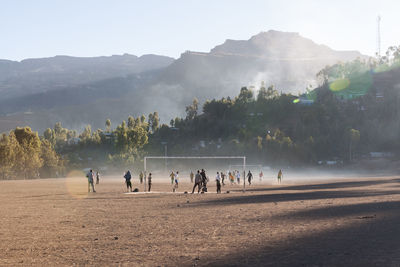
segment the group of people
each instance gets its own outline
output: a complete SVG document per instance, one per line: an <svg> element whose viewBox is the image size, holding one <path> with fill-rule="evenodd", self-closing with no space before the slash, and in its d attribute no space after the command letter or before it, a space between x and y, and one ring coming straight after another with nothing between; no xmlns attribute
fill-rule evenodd
<svg viewBox="0 0 400 267"><path fill-rule="evenodd" d="M198 193L202 192L203 193L207 192L207 184L209 180L204 169L200 169L195 175L192 170L190 173L190 180L194 185L192 191L192 195L197 187ZM100 180L100 175L98 171L95 174L91 168L86 176L88 179L88 192L96 192L94 185L94 179L96 179L96 184L99 184ZM225 180L227 175L223 172L217 172L215 179L217 188L217 193L221 193L221 186L225 186ZM234 184L236 179L237 184L241 184L240 183L241 176L239 170L228 171L228 176L231 184ZM173 193L178 189L179 181L179 171L171 171L170 176L171 181L171 185L173 185ZM133 192L132 187L132 181L131 183L132 176L129 170L123 175L128 192ZM152 182L152 175L150 172L147 177L148 188L148 192L152 191L151 190ZM247 184L251 185L253 179L253 175L249 169L247 177L244 171L244 176L246 176L249 183ZM281 184L283 174L281 168L277 174L278 184ZM143 184L144 174L141 170L139 177L140 184ZM261 182L263 177L263 173L261 170L258 177Z"/></svg>
<svg viewBox="0 0 400 267"><path fill-rule="evenodd" d="M90 170L86 176L88 180L88 193L92 187L92 192L96 193L95 189L94 184L94 179L96 179L96 184L99 184L100 182L100 175L98 171L97 170L96 175L91 168Z"/></svg>
<svg viewBox="0 0 400 267"><path fill-rule="evenodd" d="M192 190L192 194L193 194L196 187L198 188L198 193L200 193L200 191L203 193L207 192L207 185L208 179L204 169L200 170L202 171L199 170L198 169L194 179L194 185ZM192 175L192 172L191 173Z"/></svg>
<svg viewBox="0 0 400 267"><path fill-rule="evenodd" d="M132 187L132 181L131 183L132 176L130 171L129 170L124 174L125 182L125 183L127 187L127 191L129 192L133 192ZM147 177L148 187L148 192L152 191L151 190L152 182L152 175L150 172ZM141 184L143 183L144 173L142 172L140 172L139 176L139 180Z"/></svg>
<svg viewBox="0 0 400 267"><path fill-rule="evenodd" d="M172 186L173 184L173 192L175 192L178 188L179 182L178 177L179 179L179 171L174 172L172 171L170 175L171 183Z"/></svg>

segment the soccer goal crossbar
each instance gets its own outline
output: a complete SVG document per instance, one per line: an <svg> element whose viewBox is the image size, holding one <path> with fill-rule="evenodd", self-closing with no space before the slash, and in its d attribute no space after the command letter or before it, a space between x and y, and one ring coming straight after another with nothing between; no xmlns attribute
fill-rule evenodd
<svg viewBox="0 0 400 267"><path fill-rule="evenodd" d="M244 156L145 156L144 159L144 169L145 177L144 175L145 180L144 184L145 190L146 192L146 188L147 168L147 160L150 159L183 159L181 160L188 159L240 159L243 161L243 165L240 165L243 167L243 171L245 171L246 167L246 157ZM244 191L245 189L245 179L242 180L244 181L243 185Z"/></svg>

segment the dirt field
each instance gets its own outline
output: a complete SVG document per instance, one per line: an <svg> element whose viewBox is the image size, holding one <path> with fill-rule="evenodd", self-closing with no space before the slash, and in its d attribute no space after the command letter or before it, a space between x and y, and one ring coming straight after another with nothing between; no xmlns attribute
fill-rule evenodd
<svg viewBox="0 0 400 267"><path fill-rule="evenodd" d="M0 181L0 266L33 265L41 266L72 265L120 266L316 266L400 266L400 180L396 177L374 177L309 184L285 185L254 185L245 193L240 192L240 186L224 186L222 194L128 194L124 194L124 186L121 180L105 177L96 188L97 193L86 194L87 186L85 178L76 178L18 181ZM157 191L171 191L171 186L166 183L161 185L154 183L153 188ZM191 189L190 183L181 183L180 192ZM215 191L215 184L211 182L210 191ZM134 187L138 186L135 179Z"/></svg>

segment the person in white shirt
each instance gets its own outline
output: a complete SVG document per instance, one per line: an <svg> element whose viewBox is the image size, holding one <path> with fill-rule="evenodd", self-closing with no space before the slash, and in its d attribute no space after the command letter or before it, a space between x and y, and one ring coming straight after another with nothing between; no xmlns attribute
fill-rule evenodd
<svg viewBox="0 0 400 267"><path fill-rule="evenodd" d="M240 173L241 172L237 171L236 172L237 183L240 184Z"/></svg>

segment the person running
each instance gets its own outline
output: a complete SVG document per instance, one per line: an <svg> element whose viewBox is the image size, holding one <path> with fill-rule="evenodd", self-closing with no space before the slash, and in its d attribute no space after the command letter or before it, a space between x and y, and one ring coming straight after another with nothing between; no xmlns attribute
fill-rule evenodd
<svg viewBox="0 0 400 267"><path fill-rule="evenodd" d="M96 192L94 186L94 174L91 168L90 170L87 174L86 176L88 180L88 192L90 192L90 187L92 187L92 192L96 193L94 192Z"/></svg>
<svg viewBox="0 0 400 267"><path fill-rule="evenodd" d="M174 179L176 187L177 188L178 188L179 178L179 171L176 171L175 175L175 179Z"/></svg>
<svg viewBox="0 0 400 267"><path fill-rule="evenodd" d="M217 172L216 179L217 192L218 193L216 194L221 193L221 184L220 182L221 178L219 172Z"/></svg>
<svg viewBox="0 0 400 267"><path fill-rule="evenodd" d="M100 176L99 172L97 170L96 175L96 184L99 184Z"/></svg>
<svg viewBox="0 0 400 267"><path fill-rule="evenodd" d="M263 173L264 172L260 171L259 176L259 181L261 182L263 177Z"/></svg>
<svg viewBox="0 0 400 267"><path fill-rule="evenodd" d="M277 180L278 178L278 184L281 184L281 180L283 175L282 172L281 168L278 173Z"/></svg>
<svg viewBox="0 0 400 267"><path fill-rule="evenodd" d="M150 192L152 183L152 175L150 172L147 178L148 180L148 192Z"/></svg>
<svg viewBox="0 0 400 267"><path fill-rule="evenodd" d="M144 183L143 182L144 175L142 170L139 175L140 184Z"/></svg>
<svg viewBox="0 0 400 267"><path fill-rule="evenodd" d="M233 185L234 181L234 177L232 173L233 172L229 172L229 177L231 185Z"/></svg>
<svg viewBox="0 0 400 267"><path fill-rule="evenodd" d="M237 183L240 184L240 173L241 172L237 171L236 172Z"/></svg>
<svg viewBox="0 0 400 267"><path fill-rule="evenodd" d="M221 172L221 174L222 186L226 185L225 184L224 181L226 176L224 172Z"/></svg>
<svg viewBox="0 0 400 267"><path fill-rule="evenodd" d="M253 177L253 176L250 170L249 171L247 175L249 185L251 185L251 181Z"/></svg>
<svg viewBox="0 0 400 267"><path fill-rule="evenodd" d="M200 191L201 187L202 175L201 177L200 172L198 169L197 172L195 176L194 185L192 192L192 194L193 194L196 187L197 185L198 189L198 194Z"/></svg>
<svg viewBox="0 0 400 267"><path fill-rule="evenodd" d="M194 175L192 170L190 173L190 179L191 183L193 183Z"/></svg>
<svg viewBox="0 0 400 267"><path fill-rule="evenodd" d="M129 170L128 170L124 176L126 185L127 186L127 190L128 192L132 192L131 174Z"/></svg>
<svg viewBox="0 0 400 267"><path fill-rule="evenodd" d="M171 181L171 185L173 185L174 184L175 174L172 170L170 175Z"/></svg>

